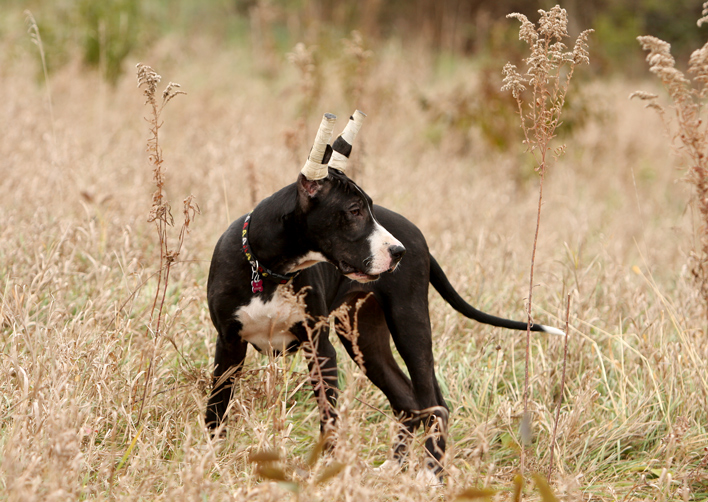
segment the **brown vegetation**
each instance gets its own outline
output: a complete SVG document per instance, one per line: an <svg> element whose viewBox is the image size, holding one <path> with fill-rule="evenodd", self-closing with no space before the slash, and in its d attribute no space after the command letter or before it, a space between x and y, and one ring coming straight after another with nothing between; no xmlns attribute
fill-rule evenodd
<svg viewBox="0 0 708 502"><path fill-rule="evenodd" d="M691 54L687 75L676 67L676 62L671 53L670 44L653 36L642 36L638 38L643 48L649 52L646 58L652 72L660 79L670 97L671 104L667 106L662 105L658 95L641 91L632 93L630 98L636 97L647 102L647 107L657 111L670 138L670 142L675 152L687 166L684 179L695 187L694 204L698 208L699 226L696 233L700 242L691 256L690 265L700 293L705 303L705 314L708 319L708 136L704 120L706 100L708 99L708 43ZM703 11L704 17L697 22L699 26L708 20L708 2Z"/></svg>
<svg viewBox="0 0 708 502"><path fill-rule="evenodd" d="M525 138L523 142L535 161L534 169L539 175L539 193L537 215L530 263L529 290L526 305L527 324L524 381L524 413L521 426L522 449L520 470L524 474L525 445L532 443L532 427L533 419L528 410L530 342L531 327L534 322L532 317L534 281L534 267L541 220L541 212L543 200L543 182L552 158L556 159L565 152L565 144L552 149L551 143L557 135L556 130L561 123L561 117L568 90L576 65L589 64L587 39L592 30L583 31L577 38L572 51L568 51L564 41L569 37L567 28L568 19L566 10L557 5L548 11L540 10L538 27L522 14L514 13L506 16L520 21L519 38L527 43L530 54L524 61L527 67L524 75L519 74L514 64L506 63L503 72L505 76L502 91L510 91L517 104L521 128ZM551 450L555 441L555 431L553 435ZM553 451L549 461L553 462ZM561 397L564 390L561 385Z"/></svg>
<svg viewBox="0 0 708 502"><path fill-rule="evenodd" d="M143 392L145 361L140 360L154 341L145 332L157 287L159 245L146 218L154 188L145 156L144 106L132 75L118 80L115 90L105 87L99 75L72 63L52 75L53 121L43 85L37 83L31 57L4 40L0 50L0 314L0 500L429 500L496 489L496 500L511 500L519 461L517 432L523 409L524 335L470 323L430 293L437 370L452 412L445 486L430 493L414 479L424 451L417 437L408 471L382 476L371 469L386 458L395 424L385 399L344 355L338 443L329 457L309 456L318 444L317 410L310 392L304 355L274 360L249 352L226 439L211 443L202 427L215 337L205 304L205 280L214 243L231 219L251 209L255 165L261 198L295 179L298 169L286 144L286 132L296 128L303 109L299 71L280 58L277 75L262 75L247 51L216 51L207 37L186 39L165 38L142 58L183 84L190 96L173 101L164 112L160 140L170 167L163 187L168 195L194 193L203 213L173 266L165 298L163 334L155 342L153 384L139 425L135 396ZM685 263L694 239L686 185L673 183L672 158L658 120L625 98L635 86L617 80L590 84L577 91L588 110L588 120L564 140L568 152L546 178L543 230L539 233L533 316L537 321L562 327L568 293L574 294L565 384L551 488L563 500L703 500L708 492L707 455L708 348L702 304ZM362 135L367 148L355 178L376 201L407 216L424 230L431 249L463 296L485 311L522 319L537 205L535 186L518 166L534 172L522 149L501 151L489 145L475 124L461 130L431 123L417 96L441 96L456 88L475 88L481 78L474 64L461 58L441 69L430 52L404 51L395 43L381 45L369 59L363 93L369 118ZM526 457L530 471L547 470L564 339L536 335L531 341L529 405L537 430ZM350 109L340 54L321 57L322 88L312 108L345 115ZM462 155L455 152L461 137L468 146ZM527 498L538 499L540 492L531 486ZM305 125L314 131L317 113Z"/></svg>

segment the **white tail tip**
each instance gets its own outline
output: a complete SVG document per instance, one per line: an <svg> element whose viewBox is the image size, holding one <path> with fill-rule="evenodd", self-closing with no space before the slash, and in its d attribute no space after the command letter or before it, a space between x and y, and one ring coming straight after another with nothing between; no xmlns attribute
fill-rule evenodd
<svg viewBox="0 0 708 502"><path fill-rule="evenodd" d="M542 325L539 326L542 328L542 331L551 334L559 336L566 336L566 333L561 330L558 329L553 327Z"/></svg>

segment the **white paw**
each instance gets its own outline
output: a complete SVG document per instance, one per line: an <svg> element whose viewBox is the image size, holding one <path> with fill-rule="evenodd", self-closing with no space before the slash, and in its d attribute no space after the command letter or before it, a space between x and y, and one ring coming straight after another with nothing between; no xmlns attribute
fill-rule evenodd
<svg viewBox="0 0 708 502"><path fill-rule="evenodd" d="M442 483L432 468L427 466L420 470L416 476L416 481L419 483L429 487L436 488L441 487Z"/></svg>
<svg viewBox="0 0 708 502"><path fill-rule="evenodd" d="M382 465L373 469L373 471L377 473L384 474L396 473L400 471L401 467L400 463L397 460L387 459Z"/></svg>

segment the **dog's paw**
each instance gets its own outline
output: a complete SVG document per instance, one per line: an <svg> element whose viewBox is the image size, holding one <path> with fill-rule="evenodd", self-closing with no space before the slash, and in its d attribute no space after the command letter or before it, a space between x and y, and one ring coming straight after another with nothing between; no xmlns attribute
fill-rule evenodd
<svg viewBox="0 0 708 502"><path fill-rule="evenodd" d="M417 473L416 477L416 481L420 484L435 489L442 487L442 481L431 467L426 466Z"/></svg>
<svg viewBox="0 0 708 502"><path fill-rule="evenodd" d="M382 465L373 469L374 472L381 474L394 474L400 472L401 468L401 464L396 460L391 459L387 459Z"/></svg>

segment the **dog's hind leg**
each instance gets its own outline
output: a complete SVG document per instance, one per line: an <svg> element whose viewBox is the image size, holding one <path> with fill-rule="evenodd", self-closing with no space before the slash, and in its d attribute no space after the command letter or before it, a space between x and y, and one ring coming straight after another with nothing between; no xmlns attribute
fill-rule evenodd
<svg viewBox="0 0 708 502"><path fill-rule="evenodd" d="M443 398L435 375L431 328L428 315L427 296L418 295L426 300L424 305L415 306L407 304L388 305L386 309L388 325L395 344L410 373L414 396L418 406L408 421L414 428L423 423L429 435L425 445L430 456L428 468L439 478L442 467L442 458L445 452L448 422L448 408Z"/></svg>
<svg viewBox="0 0 708 502"><path fill-rule="evenodd" d="M401 428L394 439L393 456L395 464L400 465L405 459L413 433L420 423L420 418L415 417L415 412L419 407L411 381L398 365L392 353L390 343L390 335L382 309L375 299L365 293L355 293L348 296L345 301L350 307L350 315L357 315L356 324L350 321L348 329L343 322L336 322L335 327L338 335L349 355L364 371L367 377L386 395L397 418L401 419ZM356 332L352 332L352 327L356 325Z"/></svg>
<svg viewBox="0 0 708 502"><path fill-rule="evenodd" d="M238 335L241 323L233 323L226 329L226 333L219 333L216 344L212 390L208 402L205 420L207 427L212 431L222 424L232 395L232 381L241 370L247 351L247 345Z"/></svg>

